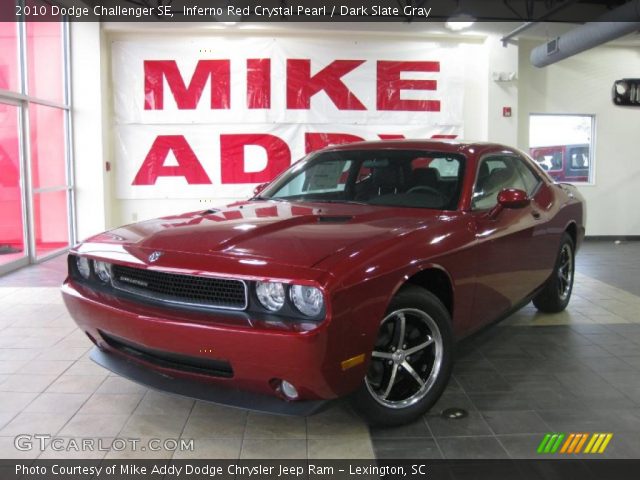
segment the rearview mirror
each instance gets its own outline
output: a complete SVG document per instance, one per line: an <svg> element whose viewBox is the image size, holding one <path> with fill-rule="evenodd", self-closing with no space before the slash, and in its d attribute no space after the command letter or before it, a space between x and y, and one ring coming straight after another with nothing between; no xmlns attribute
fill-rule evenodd
<svg viewBox="0 0 640 480"><path fill-rule="evenodd" d="M531 202L526 192L520 189L510 188L505 188L498 193L497 199L497 203L489 213L489 218L496 218L503 209L518 209L526 207Z"/></svg>
<svg viewBox="0 0 640 480"><path fill-rule="evenodd" d="M270 183L266 182L268 183L263 183L256 186L253 191L254 196L258 196L268 185Z"/></svg>

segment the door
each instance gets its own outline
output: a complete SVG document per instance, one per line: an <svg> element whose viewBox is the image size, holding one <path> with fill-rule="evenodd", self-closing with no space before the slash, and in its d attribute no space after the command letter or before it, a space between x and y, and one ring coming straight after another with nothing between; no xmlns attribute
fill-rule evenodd
<svg viewBox="0 0 640 480"><path fill-rule="evenodd" d="M515 306L537 288L539 280L539 273L536 269L536 245L539 240L536 236L543 216L534 202L523 208L517 209L504 209L496 215L490 215L491 210L496 206L498 193L505 188L515 188L527 192L530 196L534 195L542 182L517 156L501 154L487 156L481 159L476 177L472 202L472 210L476 231L476 286L474 302L475 322L485 323L494 320Z"/></svg>

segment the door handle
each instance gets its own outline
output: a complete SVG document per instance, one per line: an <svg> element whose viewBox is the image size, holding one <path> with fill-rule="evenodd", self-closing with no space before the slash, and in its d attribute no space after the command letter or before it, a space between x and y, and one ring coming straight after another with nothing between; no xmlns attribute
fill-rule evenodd
<svg viewBox="0 0 640 480"><path fill-rule="evenodd" d="M534 219L539 220L541 218L541 214L537 211L533 210L535 211L532 211L532 215Z"/></svg>

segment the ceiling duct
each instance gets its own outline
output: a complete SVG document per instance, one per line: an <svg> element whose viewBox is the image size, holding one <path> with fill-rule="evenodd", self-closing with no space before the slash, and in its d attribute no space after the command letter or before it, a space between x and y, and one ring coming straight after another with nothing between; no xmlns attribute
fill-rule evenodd
<svg viewBox="0 0 640 480"><path fill-rule="evenodd" d="M533 49L530 56L531 63L537 67L547 66L579 53L636 31L640 30L640 0L633 0L600 17L596 21L587 23L567 33Z"/></svg>

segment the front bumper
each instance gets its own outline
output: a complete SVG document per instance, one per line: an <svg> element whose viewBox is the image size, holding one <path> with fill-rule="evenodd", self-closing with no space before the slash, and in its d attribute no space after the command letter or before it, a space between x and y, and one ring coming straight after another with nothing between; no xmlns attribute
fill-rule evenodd
<svg viewBox="0 0 640 480"><path fill-rule="evenodd" d="M221 387L182 377L169 376L152 369L146 368L139 363L132 361L121 355L109 353L94 346L90 356L92 360L103 367L121 376L154 389L178 395L219 404L275 414L308 416L323 409L329 402L325 400L290 402L286 402L274 396L258 394L248 394L243 390Z"/></svg>
<svg viewBox="0 0 640 480"><path fill-rule="evenodd" d="M359 387L364 376L365 364L343 372L341 362L351 351L352 346L344 342L340 334L331 328L331 322L325 322L315 329L308 331L289 330L254 321L248 314L241 312L192 313L147 305L98 292L68 278L62 288L63 297L68 310L81 329L90 336L99 348L91 354L96 362L117 373L154 388L213 402L278 413L307 414L317 410L322 400L331 400L348 394ZM172 368L165 365L146 361L114 348L108 341L112 336L156 352L164 352L175 357L228 362L232 369L232 376L218 376ZM278 380L285 380L294 385L300 394L296 401L286 401L274 386Z"/></svg>

